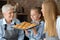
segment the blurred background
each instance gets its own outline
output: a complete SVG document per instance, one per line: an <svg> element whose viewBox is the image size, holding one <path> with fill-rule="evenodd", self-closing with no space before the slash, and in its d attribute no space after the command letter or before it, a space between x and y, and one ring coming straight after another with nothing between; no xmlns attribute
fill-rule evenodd
<svg viewBox="0 0 60 40"><path fill-rule="evenodd" d="M44 0L0 0L0 18L2 18L3 17L1 11L1 7L5 4L10 4L14 6L16 10L16 12L15 17L19 19L21 22L24 21L30 21L28 22L32 21L30 19L30 14L29 16L30 11L29 13L31 7L35 7L33 6L37 7L41 7L42 3ZM57 4L59 14L60 16L60 0L55 0L55 1Z"/></svg>

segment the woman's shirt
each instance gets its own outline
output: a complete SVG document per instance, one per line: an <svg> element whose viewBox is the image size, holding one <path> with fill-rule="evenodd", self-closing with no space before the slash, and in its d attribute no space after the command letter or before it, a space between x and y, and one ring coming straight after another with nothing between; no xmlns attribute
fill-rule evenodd
<svg viewBox="0 0 60 40"><path fill-rule="evenodd" d="M19 20L15 19L12 20L11 24L8 24L6 23L5 18L2 19L0 19L0 40L7 40L4 37L6 36L6 33L7 33L7 35L8 35L8 33L10 33L10 35L14 36L14 34L18 34L18 37L17 38L18 40L23 40L24 39L24 33L23 30L15 30L13 27L14 27L15 24L13 23L20 24ZM6 30L9 30L5 33ZM8 36L8 39L10 36ZM11 31L11 30L13 30ZM11 34L11 33L13 33ZM15 36L17 36L15 35ZM12 34L13 34L13 35ZM16 38L15 38L16 39ZM10 39L9 40L10 40ZM12 39L11 40L12 40Z"/></svg>
<svg viewBox="0 0 60 40"><path fill-rule="evenodd" d="M56 25L56 27L59 39L60 39L60 16L57 16Z"/></svg>

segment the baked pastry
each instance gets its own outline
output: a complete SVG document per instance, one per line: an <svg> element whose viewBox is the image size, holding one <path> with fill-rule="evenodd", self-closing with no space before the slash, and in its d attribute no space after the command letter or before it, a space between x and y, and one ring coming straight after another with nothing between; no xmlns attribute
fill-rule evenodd
<svg viewBox="0 0 60 40"><path fill-rule="evenodd" d="M23 27L23 29L27 29L31 24L32 23L26 23Z"/></svg>
<svg viewBox="0 0 60 40"><path fill-rule="evenodd" d="M33 27L37 25L32 23L27 22L23 22L20 24L18 24L14 26L15 28L20 29L28 29Z"/></svg>
<svg viewBox="0 0 60 40"><path fill-rule="evenodd" d="M36 26L36 24L32 24L28 27L31 28L33 27Z"/></svg>
<svg viewBox="0 0 60 40"><path fill-rule="evenodd" d="M28 22L23 22L17 27L21 29L22 29L22 27Z"/></svg>
<svg viewBox="0 0 60 40"><path fill-rule="evenodd" d="M15 28L19 28L17 27L21 24L17 24L13 27Z"/></svg>

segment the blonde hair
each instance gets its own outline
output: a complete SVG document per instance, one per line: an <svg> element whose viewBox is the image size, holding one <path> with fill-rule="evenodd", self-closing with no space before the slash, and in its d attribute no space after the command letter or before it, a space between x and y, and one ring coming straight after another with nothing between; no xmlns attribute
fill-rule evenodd
<svg viewBox="0 0 60 40"><path fill-rule="evenodd" d="M57 12L57 8L56 3L52 0L45 0L42 5L43 5L45 10L45 14L43 14L44 16L46 26L46 30L45 28L46 32L48 32L48 35L51 36L57 36L56 29L56 15L55 15Z"/></svg>

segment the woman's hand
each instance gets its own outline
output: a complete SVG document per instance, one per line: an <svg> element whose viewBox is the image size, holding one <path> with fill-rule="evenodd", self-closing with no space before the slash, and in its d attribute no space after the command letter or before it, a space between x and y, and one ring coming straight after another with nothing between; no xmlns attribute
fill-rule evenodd
<svg viewBox="0 0 60 40"><path fill-rule="evenodd" d="M35 26L33 29L32 27L32 30L35 36L37 33Z"/></svg>

